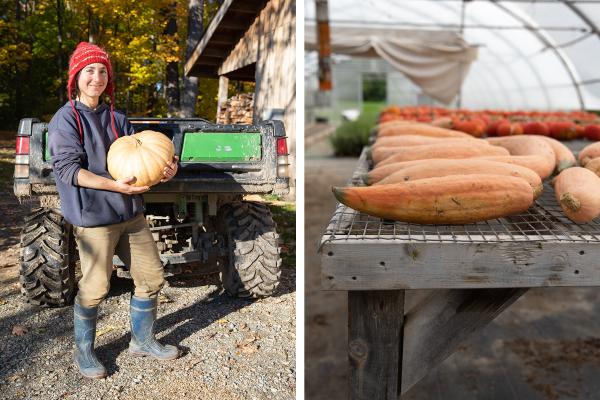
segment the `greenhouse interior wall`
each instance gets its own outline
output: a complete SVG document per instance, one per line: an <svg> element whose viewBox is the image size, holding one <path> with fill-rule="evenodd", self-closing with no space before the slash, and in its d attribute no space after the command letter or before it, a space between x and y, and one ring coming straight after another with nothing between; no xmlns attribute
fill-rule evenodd
<svg viewBox="0 0 600 400"><path fill-rule="evenodd" d="M328 12L330 26L354 27L358 30L368 27L389 27L389 36L394 36L395 30L403 28L430 30L453 30L460 34L469 45L478 47L478 57L470 66L459 95L446 107L461 107L473 109L534 110L600 110L600 70L594 60L600 56L600 2L591 0L555 1L544 0L532 1L522 0L506 1L410 0L389 2L348 0L330 0ZM373 71L385 73L387 77L387 103L400 105L437 104L428 97L422 97L417 87L380 59L344 59L333 64L332 114L352 103L361 106L360 81L362 73ZM307 72L307 108L318 107L311 97L311 91L317 89L317 55L306 56ZM314 29L316 20L314 0L305 0L306 29ZM306 118L318 114L309 110Z"/></svg>
<svg viewBox="0 0 600 400"><path fill-rule="evenodd" d="M385 82L386 97L380 101L387 104L410 105L426 105L443 106L443 104L434 100L425 94L404 75L393 68L390 64L383 60L354 57L344 57L343 59L339 59L332 65L333 89L330 95L330 104L324 107L318 105L318 79L316 74L312 73L308 75L305 84L305 122L314 121L316 117L321 117L335 123L351 119L363 110L365 101L363 97L363 78L368 75L381 75Z"/></svg>

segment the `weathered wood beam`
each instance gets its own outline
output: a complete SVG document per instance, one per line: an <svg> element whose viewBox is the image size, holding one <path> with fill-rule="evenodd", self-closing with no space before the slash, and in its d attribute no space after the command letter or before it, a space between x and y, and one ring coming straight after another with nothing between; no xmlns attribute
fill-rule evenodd
<svg viewBox="0 0 600 400"><path fill-rule="evenodd" d="M509 288L509 289L449 290L433 290L404 316L404 326L401 392L405 393L439 364L454 352L459 344L471 335L484 327L527 291L528 289Z"/></svg>
<svg viewBox="0 0 600 400"><path fill-rule="evenodd" d="M405 289L454 289L568 286L600 286L600 266L597 261L598 255L598 245L594 242L583 242L575 243L546 241L542 242L525 241L520 242L458 243L399 243L393 246L380 239L374 240L349 239L342 241L325 242L322 247L322 288L330 290L382 290Z"/></svg>
<svg viewBox="0 0 600 400"><path fill-rule="evenodd" d="M402 352L402 339L401 335L403 320L404 291L354 291L348 293L349 323L349 335L348 339L350 366L350 399L357 400L388 399L397 399L399 392L399 386L401 373L398 369L400 365L400 356Z"/></svg>
<svg viewBox="0 0 600 400"><path fill-rule="evenodd" d="M192 67L196 64L197 60L200 56L206 47L217 28L227 12L233 1L234 0L224 0L217 12L211 21L205 33L184 66L184 75L192 75L191 73Z"/></svg>

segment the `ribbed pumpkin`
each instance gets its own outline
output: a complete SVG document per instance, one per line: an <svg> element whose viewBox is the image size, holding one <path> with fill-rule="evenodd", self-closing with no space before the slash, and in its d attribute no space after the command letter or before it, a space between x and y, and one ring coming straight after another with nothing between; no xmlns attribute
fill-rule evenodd
<svg viewBox="0 0 600 400"><path fill-rule="evenodd" d="M132 186L151 186L157 184L163 177L163 169L173 160L174 154L174 146L170 139L165 135L159 132L147 130L128 136L123 136L114 141L109 150L107 157L107 163L108 171L115 180L123 179L129 177L134 176L136 179Z"/></svg>

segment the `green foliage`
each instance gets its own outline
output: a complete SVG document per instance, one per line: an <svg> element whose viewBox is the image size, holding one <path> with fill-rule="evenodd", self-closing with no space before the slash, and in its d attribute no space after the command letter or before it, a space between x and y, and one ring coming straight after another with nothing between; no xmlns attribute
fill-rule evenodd
<svg viewBox="0 0 600 400"><path fill-rule="evenodd" d="M125 111L131 116L166 116L167 107L165 97L166 66L170 62L178 62L180 70L180 81L183 76L187 31L187 1L159 0L145 0L133 2L126 0L99 0L92 2L80 0L24 0L0 3L0 125L9 128L16 127L21 117L37 117L48 121L55 111L67 100L66 89L69 56L80 41L92 41L109 51L115 76L115 93L116 107ZM199 116L214 120L216 112L216 100L218 83L206 82L201 77L197 108ZM206 28L219 6L217 0L205 0L205 9L203 23ZM176 19L178 33L169 35L164 33L170 16Z"/></svg>
<svg viewBox="0 0 600 400"><path fill-rule="evenodd" d="M198 117L206 119L210 121L216 121L217 105L217 100L219 81L218 79L203 78L198 81L198 94L196 106L196 112Z"/></svg>
<svg viewBox="0 0 600 400"><path fill-rule="evenodd" d="M367 145L371 133L371 129L375 126L377 119L379 107L367 106L366 104L363 111L357 120L345 122L340 125L330 139L332 145L336 156L359 156L363 147Z"/></svg>
<svg viewBox="0 0 600 400"><path fill-rule="evenodd" d="M385 75L379 74L363 74L363 100L372 102L379 101L386 101L386 82Z"/></svg>

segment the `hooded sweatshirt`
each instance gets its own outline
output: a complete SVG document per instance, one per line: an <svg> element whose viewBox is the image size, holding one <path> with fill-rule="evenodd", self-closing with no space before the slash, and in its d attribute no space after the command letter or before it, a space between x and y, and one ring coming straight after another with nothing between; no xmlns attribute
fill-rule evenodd
<svg viewBox="0 0 600 400"><path fill-rule="evenodd" d="M77 121L69 102L59 109L50 122L48 128L48 143L52 160L54 175L61 202L62 213L66 220L73 225L83 227L92 227L108 225L126 221L144 212L143 199L142 195L128 195L110 191L87 188L78 185L77 177L79 169L83 168L97 175L112 179L107 169L106 158L110 146L116 138L111 127L110 107L102 102L94 111L79 101L74 101L75 107L80 116L83 130L83 140L79 135ZM121 136L136 133L124 114L115 109L114 120L116 129Z"/></svg>

